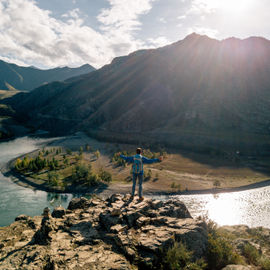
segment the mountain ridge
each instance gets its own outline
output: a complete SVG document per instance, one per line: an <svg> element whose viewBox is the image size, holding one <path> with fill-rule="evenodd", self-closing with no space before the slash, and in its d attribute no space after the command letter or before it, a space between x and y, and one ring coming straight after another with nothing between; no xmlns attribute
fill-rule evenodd
<svg viewBox="0 0 270 270"><path fill-rule="evenodd" d="M29 91L34 89L41 85L55 81L61 81L77 76L88 73L96 69L88 64L85 64L77 68L62 67L58 67L51 69L39 69L35 67L31 66L27 67L19 66L15 64L6 62L0 59L0 90L9 90L13 88L19 90L25 90Z"/></svg>
<svg viewBox="0 0 270 270"><path fill-rule="evenodd" d="M141 50L115 59L109 64L96 71L61 86L61 90L54 94L53 86L49 84L43 87L51 88L51 96L36 109L32 108L39 97L38 93L43 91L41 86L28 96L20 100L20 104L16 104L16 98L11 101L19 113L29 118L38 127L53 130L82 130L87 131L94 130L102 132L124 134L130 136L134 134L144 134L149 137L153 136L160 142L168 141L176 145L185 139L190 143L202 143L208 145L216 144L220 145L229 139L233 141L242 140L243 134L249 136L248 141L252 143L256 141L262 142L256 136L269 136L270 122L270 58L270 41L256 37L237 41L230 39L220 41L196 34L192 34L180 41L157 49ZM71 119L57 127L54 122L56 118ZM241 147L238 142L232 148Z"/></svg>

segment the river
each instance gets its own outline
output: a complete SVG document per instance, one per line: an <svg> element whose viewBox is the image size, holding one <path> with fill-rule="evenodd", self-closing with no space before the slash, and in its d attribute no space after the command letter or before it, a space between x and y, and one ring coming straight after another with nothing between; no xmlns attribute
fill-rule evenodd
<svg viewBox="0 0 270 270"><path fill-rule="evenodd" d="M34 190L22 187L14 183L8 178L4 177L0 171L0 226L6 226L13 222L15 217L21 214L25 214L31 216L40 215L45 207L47 206L51 209L56 206L62 205L62 206L66 207L73 196L70 194L57 194ZM7 142L0 143L0 166L12 159L18 156L32 151L41 147L53 139L36 139L27 137L23 137Z"/></svg>
<svg viewBox="0 0 270 270"><path fill-rule="evenodd" d="M186 204L192 216L196 217L202 215L206 215L211 219L221 225L232 225L245 224L251 227L256 227L261 226L270 228L270 187L265 187L261 188L255 189L240 192L224 193L216 195L192 195L162 196L156 196L154 197L164 200L172 198L178 198ZM35 191L31 189L22 187L14 183L8 178L4 177L0 172L0 226L6 226L13 222L15 217L21 214L25 214L31 216L40 215L46 206L52 209L56 206L62 205L66 207L71 199L78 195L72 194L57 194L40 191ZM0 143L0 165L4 164L10 160L22 154L32 151L41 147L53 139L37 139L26 137L7 142Z"/></svg>

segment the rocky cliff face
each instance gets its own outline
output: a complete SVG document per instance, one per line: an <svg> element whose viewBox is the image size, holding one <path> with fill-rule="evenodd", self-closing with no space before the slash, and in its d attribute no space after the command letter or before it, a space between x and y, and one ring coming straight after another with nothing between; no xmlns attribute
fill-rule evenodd
<svg viewBox="0 0 270 270"><path fill-rule="evenodd" d="M156 200L146 199L142 202L130 201L128 196L113 195L106 200L96 199L88 200L84 198L75 199L71 201L67 210L61 207L57 208L50 214L48 209L44 209L43 217L37 217L19 216L14 223L7 227L0 229L0 269L138 269L150 269L156 265L159 259L161 248L166 249L176 240L183 241L194 253L195 258L203 255L206 249L207 241L206 223L192 218L184 204L179 201L170 201L164 202Z"/></svg>
<svg viewBox="0 0 270 270"><path fill-rule="evenodd" d="M124 270L131 269L179 269L175 266L171 268L160 264L165 254L175 241L184 243L188 250L192 251L193 260L201 258L207 259L208 269L238 270L259 269L268 270L270 266L270 230L263 228L249 228L245 226L226 226L219 228L219 232L215 229L214 235L222 233L222 238L216 241L210 257L211 243L210 238L212 227L211 222L207 225L204 221L193 219L184 204L180 201L175 200L163 201L147 199L140 203L137 199L131 201L129 195L125 196L115 194L105 200L95 198L88 200L84 198L78 198L71 200L67 210L61 207L55 208L51 215L48 208L44 209L43 216L31 217L23 215L17 217L14 223L7 227L0 228L0 269L25 269L29 270L46 269L120 269ZM206 269L193 264L181 269ZM242 255L236 262L231 259L236 256ZM183 254L181 258L185 257L185 251L176 251ZM242 265L231 265L239 261ZM172 261L177 254L170 257ZM211 261L218 262L214 266ZM233 248L230 254L230 244Z"/></svg>

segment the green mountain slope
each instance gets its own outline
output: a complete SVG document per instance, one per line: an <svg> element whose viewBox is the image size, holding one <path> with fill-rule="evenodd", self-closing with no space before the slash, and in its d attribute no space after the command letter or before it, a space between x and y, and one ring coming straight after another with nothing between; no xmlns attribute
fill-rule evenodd
<svg viewBox="0 0 270 270"><path fill-rule="evenodd" d="M20 90L31 90L41 85L55 81L62 81L67 79L71 77L77 76L88 73L95 70L93 67L87 64L82 66L78 68L69 68L67 67L50 69L48 70L44 70L38 69L34 67L24 67L13 64L8 63L0 60L0 89L3 90L17 89Z"/></svg>

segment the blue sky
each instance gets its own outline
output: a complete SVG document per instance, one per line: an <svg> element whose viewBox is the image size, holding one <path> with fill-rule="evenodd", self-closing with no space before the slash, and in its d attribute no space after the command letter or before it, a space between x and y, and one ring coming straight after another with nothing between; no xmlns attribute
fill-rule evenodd
<svg viewBox="0 0 270 270"><path fill-rule="evenodd" d="M127 54L138 49L160 47L182 39L187 35L193 32L201 34L206 34L214 38L222 39L234 36L240 38L246 38L250 36L263 36L270 40L270 24L269 19L270 9L269 0L0 0L0 59L22 65L34 65L41 68L49 68L59 66L77 66L88 63L98 68L111 62L114 57Z"/></svg>

